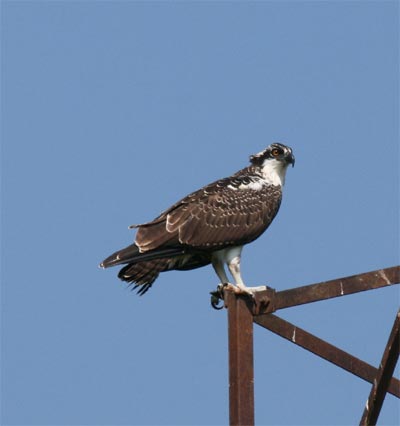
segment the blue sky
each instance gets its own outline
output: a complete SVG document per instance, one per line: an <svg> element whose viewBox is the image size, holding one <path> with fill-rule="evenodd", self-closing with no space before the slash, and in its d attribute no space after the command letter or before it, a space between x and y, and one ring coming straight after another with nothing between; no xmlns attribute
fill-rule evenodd
<svg viewBox="0 0 400 426"><path fill-rule="evenodd" d="M293 147L297 165L288 171L282 208L270 229L258 240L243 250L242 271L247 285L266 284L280 290L399 264L399 206L398 1L320 1L198 2L1 1L2 106L2 300L2 425L219 425L228 423L227 312L211 310L208 293L219 283L211 268L162 274L149 293L139 298L116 278L117 269L101 270L96 265L109 253L131 242L135 234L127 229L129 224L147 221L181 197L215 179L229 175L248 164L248 156L279 140ZM295 425L358 424L370 385L255 325L256 424ZM280 311L279 315L374 365L378 365L397 310L399 290L393 287ZM398 400L388 395L379 422L393 425L399 421Z"/></svg>

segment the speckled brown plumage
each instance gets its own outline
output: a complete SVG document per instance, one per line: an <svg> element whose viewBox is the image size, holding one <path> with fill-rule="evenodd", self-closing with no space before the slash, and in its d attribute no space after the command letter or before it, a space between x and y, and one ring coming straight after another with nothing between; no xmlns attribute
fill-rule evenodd
<svg viewBox="0 0 400 426"><path fill-rule="evenodd" d="M272 221L278 211L281 201L282 193L281 186L265 185L259 190L247 188L261 179L254 166L243 169L230 178L221 179L189 195L164 212L151 222L134 226L138 228L135 242L141 252L146 252L161 247L181 245L181 244L200 249L221 248L233 245L241 245L249 243L261 235Z"/></svg>

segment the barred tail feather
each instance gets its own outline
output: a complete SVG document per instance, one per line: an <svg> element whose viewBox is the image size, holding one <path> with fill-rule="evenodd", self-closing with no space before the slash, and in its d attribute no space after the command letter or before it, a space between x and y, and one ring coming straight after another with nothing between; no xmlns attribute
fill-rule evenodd
<svg viewBox="0 0 400 426"><path fill-rule="evenodd" d="M121 269L118 275L119 278L124 281L135 284L133 290L139 288L137 292L140 296L148 291L161 272L169 269L169 264L172 259L157 259L148 261L144 261L127 265Z"/></svg>

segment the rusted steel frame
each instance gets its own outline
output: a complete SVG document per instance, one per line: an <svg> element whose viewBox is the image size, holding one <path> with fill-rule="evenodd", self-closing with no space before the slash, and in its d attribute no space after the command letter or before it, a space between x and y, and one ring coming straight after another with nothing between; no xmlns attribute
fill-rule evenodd
<svg viewBox="0 0 400 426"><path fill-rule="evenodd" d="M399 357L400 333L400 310L396 316L388 342L384 351L376 379L373 381L373 385L368 399L360 422L360 426L375 425L381 410L389 385L392 376Z"/></svg>
<svg viewBox="0 0 400 426"><path fill-rule="evenodd" d="M377 376L378 370L372 366L344 351L292 324L274 315L266 315L254 316L254 322L261 326L266 328L275 333L325 359L330 362L367 381L372 383ZM388 392L400 398L400 381L394 378L391 378Z"/></svg>
<svg viewBox="0 0 400 426"><path fill-rule="evenodd" d="M246 298L242 296L238 296L230 290L224 290L224 300L228 310L229 363L229 417L231 426L254 425L254 378L253 355L253 316L250 301Z"/></svg>
<svg viewBox="0 0 400 426"><path fill-rule="evenodd" d="M259 309L256 314L270 313L276 310L327 299L346 295L400 283L400 265L388 268L374 271L332 280L315 284L304 286L282 291L275 293L273 289L269 289L264 292L259 292L258 297L261 301L264 297L264 308Z"/></svg>

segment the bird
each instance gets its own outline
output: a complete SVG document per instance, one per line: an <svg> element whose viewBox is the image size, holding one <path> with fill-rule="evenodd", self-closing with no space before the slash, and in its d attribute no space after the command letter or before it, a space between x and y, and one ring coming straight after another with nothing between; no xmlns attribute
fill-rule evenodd
<svg viewBox="0 0 400 426"><path fill-rule="evenodd" d="M129 226L130 229L137 229L135 240L132 244L115 252L100 263L101 268L123 265L117 276L122 280L128 282L139 295L145 294L151 287L161 272L173 270L186 271L212 264L221 284L228 284L229 280L225 269L226 265L234 281L231 285L239 292L252 295L258 288L246 286L242 278L240 268L242 247L256 239L270 226L280 207L287 168L296 162L291 148L281 143L274 142L260 152L249 157L250 164L229 177L219 179L188 195L164 211L152 221Z"/></svg>

